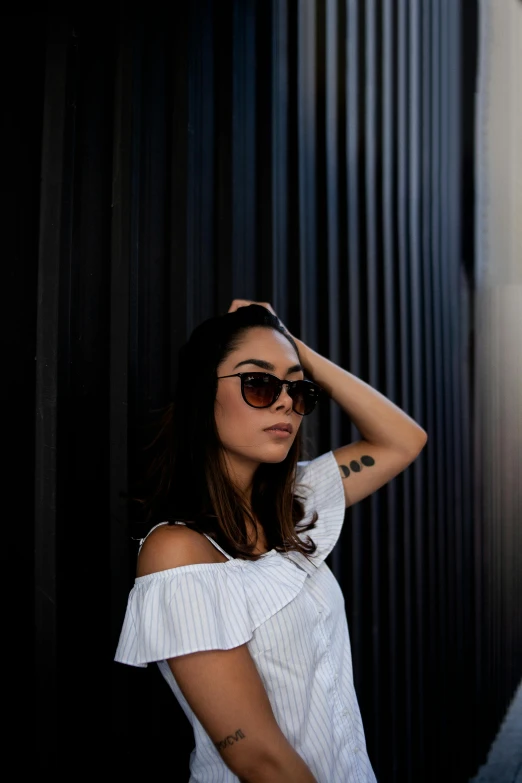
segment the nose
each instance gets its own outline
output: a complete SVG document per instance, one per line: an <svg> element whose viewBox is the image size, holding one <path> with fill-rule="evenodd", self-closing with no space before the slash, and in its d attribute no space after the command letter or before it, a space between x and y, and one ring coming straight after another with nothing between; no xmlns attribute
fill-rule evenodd
<svg viewBox="0 0 522 783"><path fill-rule="evenodd" d="M282 408L282 407L286 410L292 410L293 405L293 401L288 392L288 385L284 382L279 396L275 403L277 408Z"/></svg>

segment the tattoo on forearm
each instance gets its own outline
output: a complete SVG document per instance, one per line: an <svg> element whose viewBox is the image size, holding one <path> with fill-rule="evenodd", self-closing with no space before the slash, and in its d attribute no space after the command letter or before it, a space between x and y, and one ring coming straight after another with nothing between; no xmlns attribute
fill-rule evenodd
<svg viewBox="0 0 522 783"><path fill-rule="evenodd" d="M351 472L357 473L361 471L363 466L370 467L374 465L375 461L370 455L365 455L360 458L360 462L356 460L352 460L349 467L346 465L341 465L339 466L343 479L349 477Z"/></svg>
<svg viewBox="0 0 522 783"><path fill-rule="evenodd" d="M230 735L226 737L226 738L219 742L215 743L215 745L218 751L223 750L227 747L233 744L241 739L245 738L245 736L241 729L238 729L234 735Z"/></svg>

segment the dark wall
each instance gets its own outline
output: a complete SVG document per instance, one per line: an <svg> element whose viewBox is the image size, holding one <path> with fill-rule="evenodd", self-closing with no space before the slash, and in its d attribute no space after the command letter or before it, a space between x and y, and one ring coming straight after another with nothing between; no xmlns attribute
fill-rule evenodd
<svg viewBox="0 0 522 783"><path fill-rule="evenodd" d="M473 555L474 526L480 524L470 480L472 429L473 105L476 73L476 4L196 0L173 16L161 4L148 4L138 13L120 3L2 17L4 334L12 381L4 387L17 524L11 528L7 563L23 579L18 608L9 617L13 633L27 631L27 617L36 614L35 660L29 643L13 657L21 665L14 704L16 738L26 729L26 705L32 694L23 664L37 675L34 723L38 728L33 762L39 769L98 769L103 754L114 770L132 777L143 766L187 781L192 731L155 667L138 671L112 662L135 564L136 542L131 537L132 514L123 497L143 469L144 449L159 408L168 402L175 380L177 351L198 321L227 309L234 297L270 301L289 328L314 348L382 391L428 431L429 442L416 464L348 513L341 539L328 561L345 592L355 677L369 751L379 781L467 781L482 760L517 681L479 682L482 696L488 694L488 714L477 699L479 681L493 628L478 636L473 587L481 578ZM310 457L359 437L355 427L332 402L305 422ZM481 670L473 639L483 639Z"/></svg>
<svg viewBox="0 0 522 783"><path fill-rule="evenodd" d="M5 703L9 708L9 725L16 740L27 732L28 717L34 704L34 617L34 518L36 321L38 258L39 191L44 92L43 88L45 39L41 32L43 17L34 16L27 19L13 18L0 24L0 77L2 86L0 195L1 255L2 282L0 290L2 376L1 393L3 414L4 477L3 486L4 506L1 555L4 580L10 595L3 601L2 622L7 643L2 644ZM9 741L5 746L6 758L10 749Z"/></svg>

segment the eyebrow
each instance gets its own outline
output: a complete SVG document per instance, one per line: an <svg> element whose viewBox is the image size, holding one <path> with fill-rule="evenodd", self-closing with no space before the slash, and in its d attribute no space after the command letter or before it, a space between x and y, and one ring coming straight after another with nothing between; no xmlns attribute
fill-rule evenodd
<svg viewBox="0 0 522 783"><path fill-rule="evenodd" d="M264 360L254 359L248 359L240 362L233 368L236 369L241 366L247 364L253 364L263 369L271 371L275 371L275 366L269 362ZM302 365L298 363L288 368L286 375L293 373L302 371L304 372Z"/></svg>

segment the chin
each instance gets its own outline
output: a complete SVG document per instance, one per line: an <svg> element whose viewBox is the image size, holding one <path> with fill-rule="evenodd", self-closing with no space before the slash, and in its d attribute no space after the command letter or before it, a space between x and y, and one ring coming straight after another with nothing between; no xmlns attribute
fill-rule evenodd
<svg viewBox="0 0 522 783"><path fill-rule="evenodd" d="M278 463L283 461L288 455L290 449L289 448L285 449L274 449L270 451L267 450L265 454L259 457L259 462L274 463Z"/></svg>

